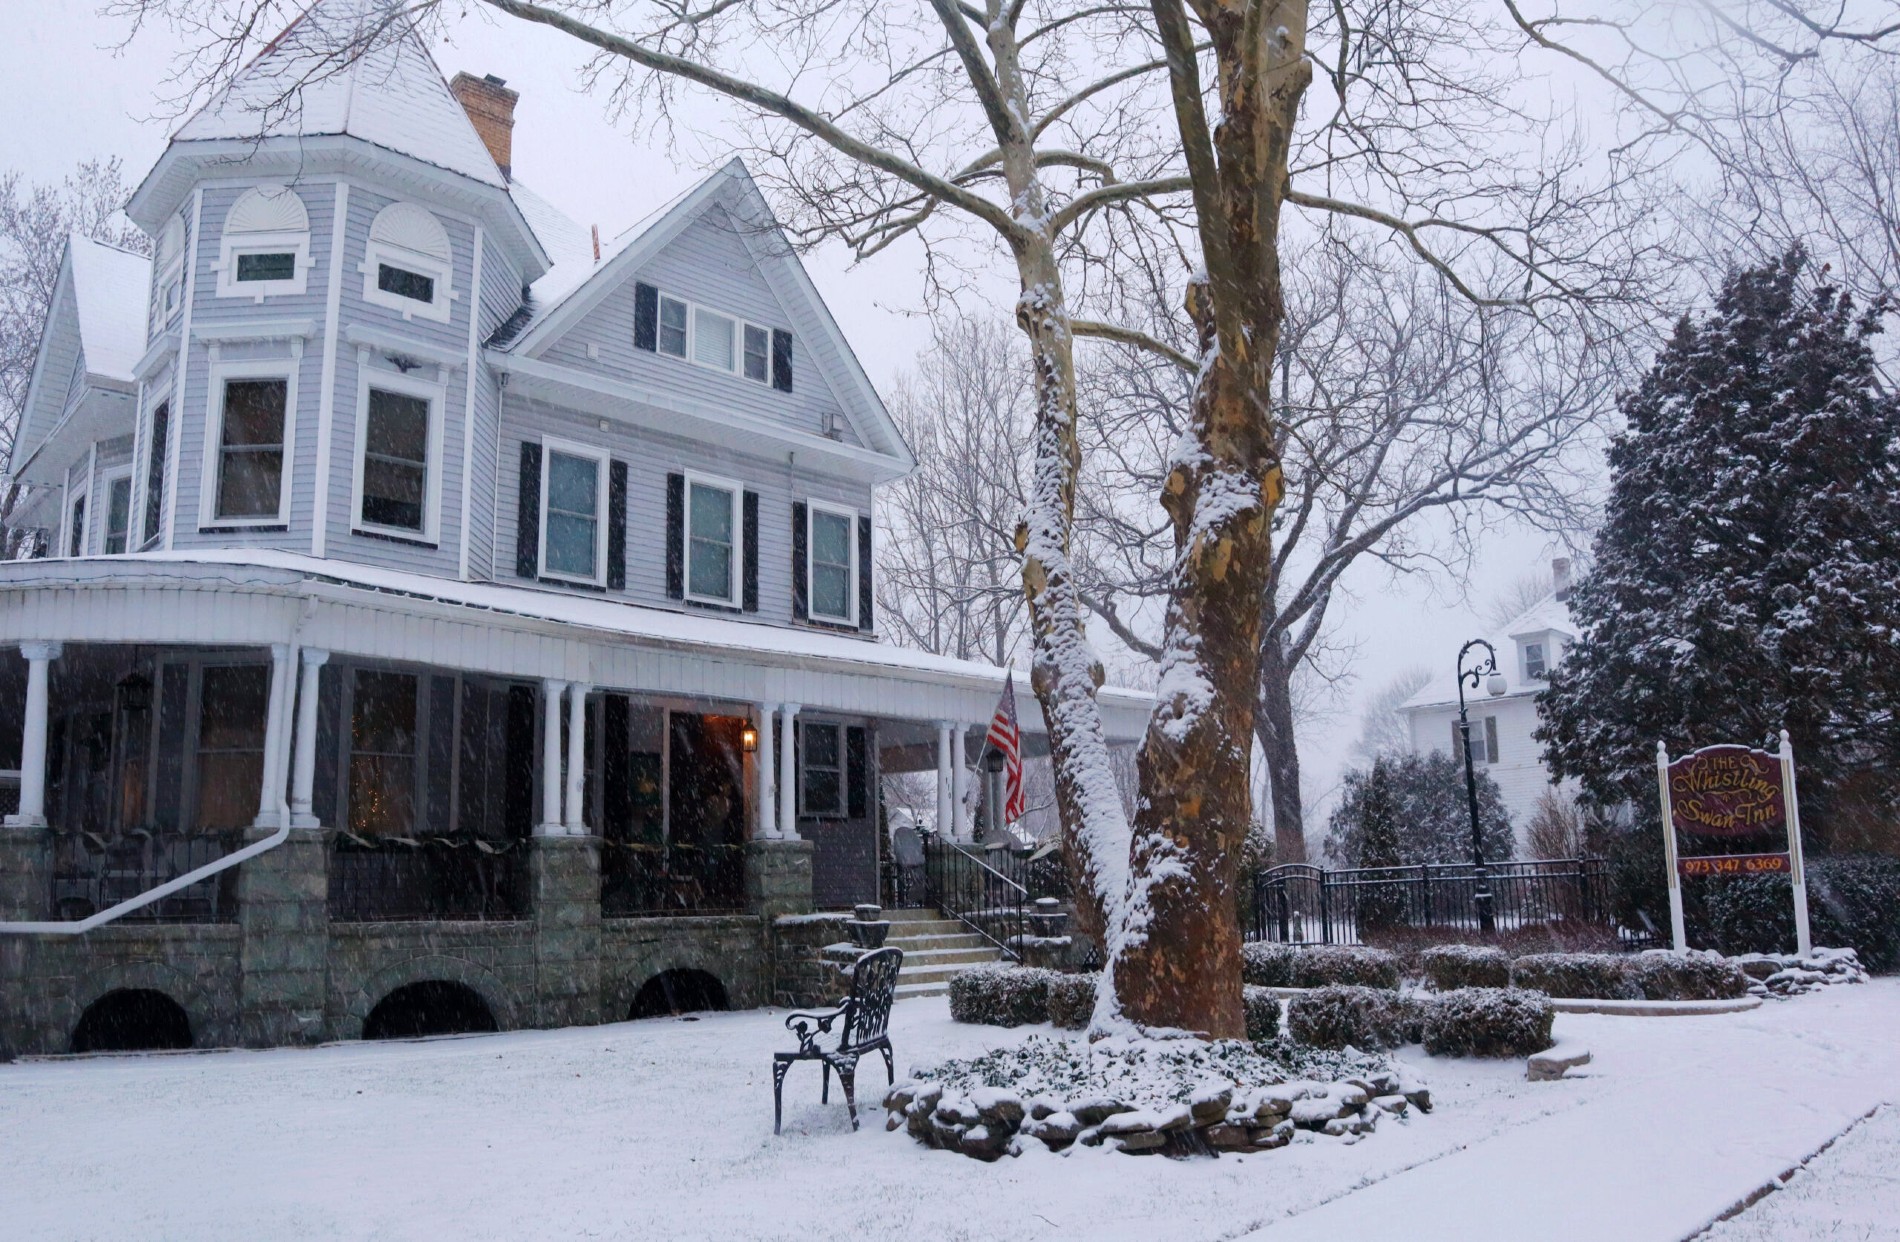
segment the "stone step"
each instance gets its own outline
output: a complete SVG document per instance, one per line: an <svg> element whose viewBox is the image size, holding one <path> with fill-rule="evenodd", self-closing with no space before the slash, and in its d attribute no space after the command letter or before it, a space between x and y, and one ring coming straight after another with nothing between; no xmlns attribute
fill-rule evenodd
<svg viewBox="0 0 1900 1242"><path fill-rule="evenodd" d="M900 983L895 990L895 996L897 1000L942 996L948 993L948 983L934 982L908 984Z"/></svg>
<svg viewBox="0 0 1900 1242"><path fill-rule="evenodd" d="M883 911L880 917L895 923L941 920L942 916L936 909L926 908L890 909Z"/></svg>
<svg viewBox="0 0 1900 1242"><path fill-rule="evenodd" d="M989 942L974 934L944 935L912 937L888 937L886 944L903 949L907 953L990 947Z"/></svg>
<svg viewBox="0 0 1900 1242"><path fill-rule="evenodd" d="M965 948L923 951L914 953L907 951L900 972L904 969L959 965L971 965L998 960L1000 954L991 946L974 946Z"/></svg>
<svg viewBox="0 0 1900 1242"><path fill-rule="evenodd" d="M899 976L899 985L923 983L941 983L947 985L951 978L969 967L969 963L959 965L922 967L914 970L908 967L900 969Z"/></svg>

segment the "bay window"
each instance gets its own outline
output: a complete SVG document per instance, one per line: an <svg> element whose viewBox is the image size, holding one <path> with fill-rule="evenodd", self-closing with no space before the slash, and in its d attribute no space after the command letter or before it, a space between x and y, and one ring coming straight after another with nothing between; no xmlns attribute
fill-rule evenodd
<svg viewBox="0 0 1900 1242"><path fill-rule="evenodd" d="M439 472L432 466L440 457L441 386L393 374L365 372L360 403L362 432L357 469L357 525L370 531L435 539Z"/></svg>
<svg viewBox="0 0 1900 1242"><path fill-rule="evenodd" d="M288 375L232 375L213 382L218 398L212 503L207 517L212 521L242 523L283 523L287 497L283 481L292 383Z"/></svg>

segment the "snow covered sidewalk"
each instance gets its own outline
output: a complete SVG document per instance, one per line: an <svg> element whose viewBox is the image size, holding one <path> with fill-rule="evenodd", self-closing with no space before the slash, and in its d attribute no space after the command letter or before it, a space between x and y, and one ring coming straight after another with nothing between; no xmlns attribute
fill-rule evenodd
<svg viewBox="0 0 1900 1242"><path fill-rule="evenodd" d="M1519 1238L1531 1218L1537 1236L1672 1240L1700 1226L1900 1088L1900 980L1769 1004L1752 1013L1668 1020L1560 1015L1557 1032L1596 1053L1583 1078L1527 1084L1521 1065L1408 1058L1431 1083L1438 1109L1351 1144L1325 1138L1258 1155L1178 1162L1087 1149L1057 1157L1032 1142L1022 1158L989 1165L930 1150L881 1127L879 1071L865 1067L866 1128L852 1134L841 1102L820 1106L816 1069L798 1066L786 1084L786 1136L771 1135L770 1052L789 1045L777 1013L757 1012L412 1043L0 1065L0 1235L33 1239L789 1239L994 1240L1022 1236L1154 1239L1294 1238L1323 1225L1329 1238L1360 1236ZM950 1024L942 999L900 1003L892 1028L900 1065L981 1051L1047 1027L1009 1032Z"/></svg>
<svg viewBox="0 0 1900 1242"><path fill-rule="evenodd" d="M1785 1185L1736 1218L1718 1224L1705 1236L1713 1242L1779 1242L1798 1238L1805 1242L1880 1242L1900 1238L1900 1108L1885 1107L1857 1125L1795 1175Z"/></svg>

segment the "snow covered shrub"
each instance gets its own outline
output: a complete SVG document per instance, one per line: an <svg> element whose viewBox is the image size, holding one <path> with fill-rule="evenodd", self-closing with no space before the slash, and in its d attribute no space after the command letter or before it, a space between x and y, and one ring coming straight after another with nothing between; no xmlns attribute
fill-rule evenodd
<svg viewBox="0 0 1900 1242"><path fill-rule="evenodd" d="M1405 1042L1408 1010L1394 991L1381 988L1351 985L1317 987L1291 999L1287 1006L1286 1025L1288 1035L1298 1043L1326 1049L1337 1049L1349 1046L1359 1049L1389 1049Z"/></svg>
<svg viewBox="0 0 1900 1242"><path fill-rule="evenodd" d="M1062 1029L1081 1030L1087 1026L1092 1016L1096 1000L1096 985L1099 975L1084 973L1080 974L1052 974L1047 981L1047 1012L1050 1023Z"/></svg>
<svg viewBox="0 0 1900 1242"><path fill-rule="evenodd" d="M1429 987L1436 991L1447 991L1470 987L1508 987L1510 980L1510 958L1500 949L1488 946L1454 944L1426 948L1418 955L1421 971Z"/></svg>
<svg viewBox="0 0 1900 1242"><path fill-rule="evenodd" d="M1748 994L1749 980L1739 965L1713 953L1692 951L1680 954L1665 950L1643 952L1628 960L1628 970L1645 998L1651 1000L1706 1000L1739 998Z"/></svg>
<svg viewBox="0 0 1900 1242"><path fill-rule="evenodd" d="M1868 970L1890 971L1900 967L1900 860L1878 855L1825 855L1807 859L1807 886L1812 935L1816 945L1854 948ZM1716 877L1685 886L1685 913L1690 943L1727 954L1791 952L1795 947L1790 880L1786 875Z"/></svg>
<svg viewBox="0 0 1900 1242"><path fill-rule="evenodd" d="M1334 985L1354 985L1396 990L1400 980L1399 959L1385 950L1355 946L1301 946L1256 942L1243 945L1243 982L1257 986L1313 988Z"/></svg>
<svg viewBox="0 0 1900 1242"><path fill-rule="evenodd" d="M1243 1002L1247 1039L1257 1042L1271 1040L1278 1036L1280 1029L1280 1002L1269 989L1251 985L1243 985Z"/></svg>
<svg viewBox="0 0 1900 1242"><path fill-rule="evenodd" d="M1517 988L1466 988L1445 993L1428 1001L1423 1026L1423 1048L1433 1056L1520 1057L1550 1048L1554 1011L1548 996Z"/></svg>
<svg viewBox="0 0 1900 1242"><path fill-rule="evenodd" d="M1515 959L1511 967L1511 987L1569 999L1641 999L1643 993L1630 968L1629 959L1619 955L1590 953L1555 953L1530 955Z"/></svg>
<svg viewBox="0 0 1900 1242"><path fill-rule="evenodd" d="M1055 972L1018 966L997 964L973 967L952 977L949 987L949 1004L953 1021L1011 1027L1048 1021L1048 987Z"/></svg>

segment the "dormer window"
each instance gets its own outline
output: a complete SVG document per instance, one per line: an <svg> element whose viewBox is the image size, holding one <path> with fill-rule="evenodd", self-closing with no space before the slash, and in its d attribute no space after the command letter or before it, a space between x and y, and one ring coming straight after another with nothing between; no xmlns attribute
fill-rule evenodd
<svg viewBox="0 0 1900 1242"><path fill-rule="evenodd" d="M218 265L218 297L249 297L259 302L270 296L304 294L310 265L308 215L298 194L283 185L263 185L250 188L235 201L225 219ZM167 317L172 294L166 277Z"/></svg>
<svg viewBox="0 0 1900 1242"><path fill-rule="evenodd" d="M372 223L362 270L364 277L364 301L400 312L406 318L418 317L446 323L450 318L453 295L451 284L453 254L449 237L438 218L417 204L398 202L382 209Z"/></svg>
<svg viewBox="0 0 1900 1242"><path fill-rule="evenodd" d="M1546 647L1543 642L1531 642L1524 645L1524 669L1526 680L1543 680L1547 675Z"/></svg>
<svg viewBox="0 0 1900 1242"><path fill-rule="evenodd" d="M780 331L778 376L774 374L774 331L643 284L636 287L635 346L759 383L790 391L790 333Z"/></svg>

